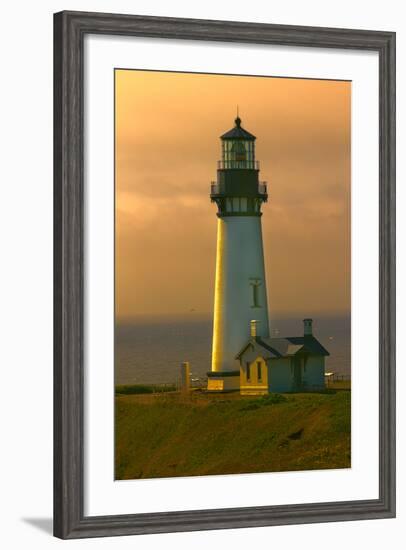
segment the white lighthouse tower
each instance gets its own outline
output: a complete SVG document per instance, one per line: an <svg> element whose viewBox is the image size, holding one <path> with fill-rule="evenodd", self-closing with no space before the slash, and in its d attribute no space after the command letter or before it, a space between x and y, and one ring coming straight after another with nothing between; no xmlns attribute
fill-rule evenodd
<svg viewBox="0 0 406 550"><path fill-rule="evenodd" d="M255 136L241 127L241 120L238 116L235 120L235 127L221 136L222 150L222 159L218 162L217 181L211 185L211 200L217 204L217 247L213 339L211 372L208 373L208 389L214 391L225 391L239 388L239 364L235 357L246 342L249 335L261 337L269 337L268 311L261 223L261 204L267 201L267 185L259 182L259 163L255 159Z"/></svg>

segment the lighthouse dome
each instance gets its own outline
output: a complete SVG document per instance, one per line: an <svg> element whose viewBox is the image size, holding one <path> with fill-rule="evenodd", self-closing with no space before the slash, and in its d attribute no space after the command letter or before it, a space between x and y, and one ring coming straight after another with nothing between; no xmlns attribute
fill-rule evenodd
<svg viewBox="0 0 406 550"><path fill-rule="evenodd" d="M239 116L235 120L235 126L230 130L223 134L221 137L222 140L235 140L237 139L251 141L255 141L256 137L241 126L241 120Z"/></svg>

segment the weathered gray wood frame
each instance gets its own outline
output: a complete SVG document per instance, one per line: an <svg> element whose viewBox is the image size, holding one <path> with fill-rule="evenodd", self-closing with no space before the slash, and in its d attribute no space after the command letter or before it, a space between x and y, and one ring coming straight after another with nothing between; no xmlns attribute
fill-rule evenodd
<svg viewBox="0 0 406 550"><path fill-rule="evenodd" d="M247 527L394 517L395 513L395 33L387 32L292 26L79 12L61 12L54 16L54 282L54 496L54 535L61 538L72 538ZM83 144L83 39L86 34L96 34L270 44L377 51L379 56L380 100L380 222L379 235L380 257L380 384L379 499L373 500L156 513L87 517L83 514L83 346Z"/></svg>

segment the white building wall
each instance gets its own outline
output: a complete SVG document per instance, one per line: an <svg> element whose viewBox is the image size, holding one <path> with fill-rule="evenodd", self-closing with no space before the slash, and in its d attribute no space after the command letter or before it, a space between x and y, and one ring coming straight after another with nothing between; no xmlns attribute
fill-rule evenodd
<svg viewBox="0 0 406 550"><path fill-rule="evenodd" d="M269 337L268 310L262 238L261 218L256 216L228 216L218 219L215 294L212 361L212 371L224 371L235 370L239 368L238 362L234 359L239 350L243 347L250 335L250 322L253 318L260 321L258 327L258 336ZM258 290L258 303L261 307L253 307L253 292L252 285L256 279L259 283Z"/></svg>
<svg viewBox="0 0 406 550"><path fill-rule="evenodd" d="M293 377L292 368L291 364L292 362L290 358L282 358L278 359L273 359L268 361L269 369L268 380L269 388L269 392L277 393L280 392L287 392L292 391Z"/></svg>
<svg viewBox="0 0 406 550"><path fill-rule="evenodd" d="M304 374L303 379L307 387L311 389L313 387L317 388L325 386L325 358L322 356L310 356L306 362L306 366L304 370Z"/></svg>
<svg viewBox="0 0 406 550"><path fill-rule="evenodd" d="M295 390L293 370L293 358L282 358L278 359L273 359L268 361L269 369L269 392L287 392ZM302 360L302 378L303 390L307 390L323 388L325 384L324 374L325 370L325 358L322 356L308 356L305 368Z"/></svg>

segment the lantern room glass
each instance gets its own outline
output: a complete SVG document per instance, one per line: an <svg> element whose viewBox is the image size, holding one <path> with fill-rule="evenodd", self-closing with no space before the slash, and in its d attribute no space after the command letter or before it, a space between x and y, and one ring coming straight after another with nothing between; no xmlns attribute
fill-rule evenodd
<svg viewBox="0 0 406 550"><path fill-rule="evenodd" d="M225 169L255 169L255 150L254 141L250 140L234 139L226 139L222 141L222 164Z"/></svg>

